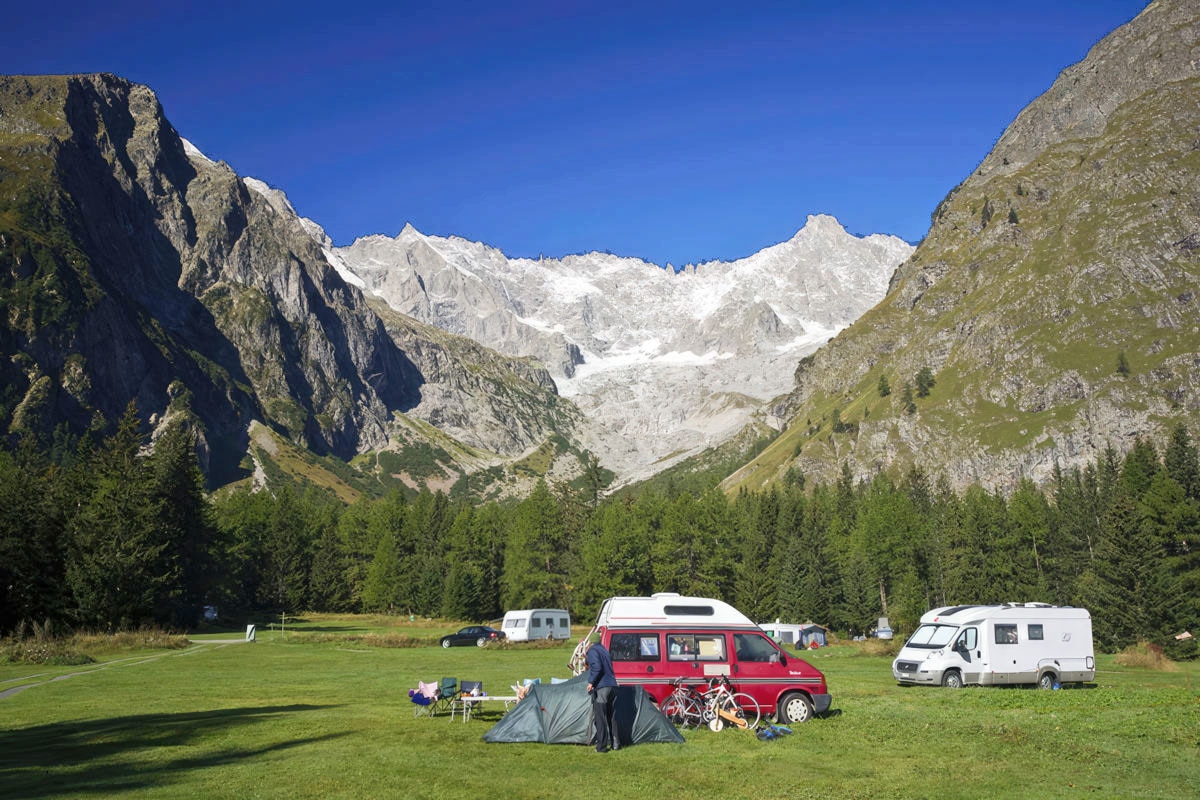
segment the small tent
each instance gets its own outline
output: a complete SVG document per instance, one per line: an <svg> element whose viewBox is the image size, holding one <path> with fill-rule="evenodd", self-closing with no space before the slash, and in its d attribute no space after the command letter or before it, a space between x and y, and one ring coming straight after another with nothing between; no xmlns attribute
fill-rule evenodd
<svg viewBox="0 0 1200 800"><path fill-rule="evenodd" d="M822 647L827 646L827 632L825 628L819 625L812 623L805 623L800 626L800 637L797 643L797 648L810 648L815 646Z"/></svg>
<svg viewBox="0 0 1200 800"><path fill-rule="evenodd" d="M589 744L594 742L591 699L586 690L587 680L585 673L563 682L555 684L532 684L524 697L494 726L483 737L486 742L539 742L551 744ZM614 708L614 724L621 746L654 742L683 742L684 738L658 709L642 686L620 686L617 691Z"/></svg>

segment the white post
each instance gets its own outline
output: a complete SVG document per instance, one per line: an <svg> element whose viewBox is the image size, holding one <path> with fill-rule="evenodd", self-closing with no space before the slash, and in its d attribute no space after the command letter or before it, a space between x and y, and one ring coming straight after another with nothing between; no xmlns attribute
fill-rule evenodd
<svg viewBox="0 0 1200 800"><path fill-rule="evenodd" d="M246 641L251 642L255 641L255 624L248 624L246 631Z"/></svg>

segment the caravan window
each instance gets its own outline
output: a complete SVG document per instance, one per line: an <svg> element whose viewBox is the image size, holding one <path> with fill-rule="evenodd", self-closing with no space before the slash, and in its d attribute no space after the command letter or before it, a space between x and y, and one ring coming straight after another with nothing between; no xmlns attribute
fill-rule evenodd
<svg viewBox="0 0 1200 800"><path fill-rule="evenodd" d="M659 642L657 634L639 633L612 633L609 645L610 655L613 661L629 662L634 661L659 661Z"/></svg>
<svg viewBox="0 0 1200 800"><path fill-rule="evenodd" d="M1017 625L1013 624L997 624L995 627L995 644L1018 644Z"/></svg>
<svg viewBox="0 0 1200 800"><path fill-rule="evenodd" d="M541 618L534 616L531 623L532 628L541 628Z"/></svg>
<svg viewBox="0 0 1200 800"><path fill-rule="evenodd" d="M1030 640L1043 640L1043 624L1029 624L1027 627L1027 638Z"/></svg>
<svg viewBox="0 0 1200 800"><path fill-rule="evenodd" d="M563 617L559 619L559 625L564 628L570 628L569 617Z"/></svg>

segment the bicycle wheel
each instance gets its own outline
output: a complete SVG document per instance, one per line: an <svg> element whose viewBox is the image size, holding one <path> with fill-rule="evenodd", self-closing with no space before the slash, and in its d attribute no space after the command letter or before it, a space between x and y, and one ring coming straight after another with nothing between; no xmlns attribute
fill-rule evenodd
<svg viewBox="0 0 1200 800"><path fill-rule="evenodd" d="M756 729L761 716L759 704L748 694L737 692L721 697L718 702L718 708L725 720L726 724L752 731ZM730 719L731 715L736 719Z"/></svg>
<svg viewBox="0 0 1200 800"><path fill-rule="evenodd" d="M660 710L674 724L684 729L699 726L702 721L702 712L700 706L693 698L683 695L671 695L663 703Z"/></svg>

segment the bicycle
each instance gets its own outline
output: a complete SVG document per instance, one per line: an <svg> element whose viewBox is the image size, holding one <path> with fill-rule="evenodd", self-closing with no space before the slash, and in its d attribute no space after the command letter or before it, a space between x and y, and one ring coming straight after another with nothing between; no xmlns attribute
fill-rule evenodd
<svg viewBox="0 0 1200 800"><path fill-rule="evenodd" d="M674 724L683 729L700 727L708 721L705 717L705 698L694 686L686 685L684 678L680 677L671 681L673 688L672 692L665 698L660 707L660 711Z"/></svg>
<svg viewBox="0 0 1200 800"><path fill-rule="evenodd" d="M749 694L737 692L727 676L720 676L710 681L708 690L701 695L705 699L704 719L712 731L720 731L727 725L732 725L740 729L753 731L757 729L761 714L760 706Z"/></svg>

